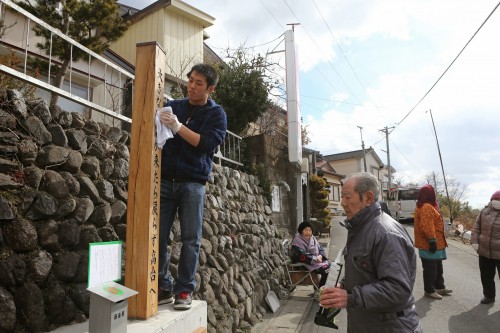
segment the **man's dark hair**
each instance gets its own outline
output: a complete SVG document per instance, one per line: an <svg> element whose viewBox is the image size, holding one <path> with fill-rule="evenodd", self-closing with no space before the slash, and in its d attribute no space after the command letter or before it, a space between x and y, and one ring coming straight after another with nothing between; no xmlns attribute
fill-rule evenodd
<svg viewBox="0 0 500 333"><path fill-rule="evenodd" d="M218 82L219 78L219 77L214 67L211 66L207 64L200 63L195 65L191 68L191 69L187 74L188 79L190 77L193 71L195 71L200 74L201 74L206 77L207 84L207 88L211 86L216 86Z"/></svg>

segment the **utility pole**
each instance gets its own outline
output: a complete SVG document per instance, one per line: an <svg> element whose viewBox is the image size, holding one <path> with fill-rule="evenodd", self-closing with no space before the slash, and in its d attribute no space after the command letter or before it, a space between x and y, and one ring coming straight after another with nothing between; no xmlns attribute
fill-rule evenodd
<svg viewBox="0 0 500 333"><path fill-rule="evenodd" d="M366 155L365 152L365 148L363 139L362 134L362 128L361 126L357 126L360 130L361 137L361 141L363 154L364 170L364 172L367 172Z"/></svg>
<svg viewBox="0 0 500 333"><path fill-rule="evenodd" d="M386 139L386 149L387 157L388 177L388 183L387 187L388 193L392 185L392 173L390 161L390 157L389 142L388 137L389 139L389 129L393 129L395 127L392 127L388 128L387 126L383 128L385 129L379 130L384 133L385 133Z"/></svg>
<svg viewBox="0 0 500 333"><path fill-rule="evenodd" d="M295 26L300 25L301 24L299 23L290 23L286 25L291 26L291 30L293 33Z"/></svg>
<svg viewBox="0 0 500 333"><path fill-rule="evenodd" d="M450 222L453 223L453 219L452 204L449 196L447 184L446 177L444 169L443 164L441 153L438 139L431 110L429 108L429 111L431 118L437 146L440 162L443 175L443 178L447 197L450 213Z"/></svg>

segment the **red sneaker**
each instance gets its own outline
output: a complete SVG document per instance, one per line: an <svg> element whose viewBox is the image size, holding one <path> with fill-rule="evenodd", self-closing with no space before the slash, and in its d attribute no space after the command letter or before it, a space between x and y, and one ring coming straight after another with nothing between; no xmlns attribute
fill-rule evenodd
<svg viewBox="0 0 500 333"><path fill-rule="evenodd" d="M181 292L175 296L174 309L181 310L186 310L191 308L192 298L190 293L188 292Z"/></svg>

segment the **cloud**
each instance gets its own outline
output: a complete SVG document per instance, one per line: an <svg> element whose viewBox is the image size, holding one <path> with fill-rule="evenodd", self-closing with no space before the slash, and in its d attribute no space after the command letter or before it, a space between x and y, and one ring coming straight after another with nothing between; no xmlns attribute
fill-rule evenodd
<svg viewBox="0 0 500 333"><path fill-rule="evenodd" d="M496 42L500 28L500 13L495 12L443 77L432 87L497 4L496 0L471 1L467 0L380 0L376 1L360 0L341 1L336 0L293 1L186 0L184 1L216 18L215 25L207 29L211 37L205 42L217 52L229 46L234 48L244 44L262 54L270 50L284 50L284 44L277 39L289 28L288 23L301 23L294 28L300 68L301 110L304 122L308 125L312 141L309 147L325 154L361 149L359 125L363 127L363 137L366 147L373 146L382 161L386 162L386 141L381 129L396 126L389 136L391 165L398 171L394 176L415 182L431 171L442 172L429 109L432 111L446 174L468 186L467 198L474 207L480 207L488 201L491 194L500 187L500 137L497 133L500 120L498 89L500 82L500 44ZM283 62L284 55L273 56ZM140 7L141 1L130 4Z"/></svg>

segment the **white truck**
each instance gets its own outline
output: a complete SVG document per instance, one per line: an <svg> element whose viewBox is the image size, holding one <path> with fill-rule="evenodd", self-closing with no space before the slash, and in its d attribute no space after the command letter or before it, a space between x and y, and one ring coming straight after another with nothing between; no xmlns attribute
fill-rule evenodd
<svg viewBox="0 0 500 333"><path fill-rule="evenodd" d="M414 213L418 196L419 188L391 188L388 193L388 199L387 203L391 214L393 218L397 221L402 222L406 221L413 222Z"/></svg>

